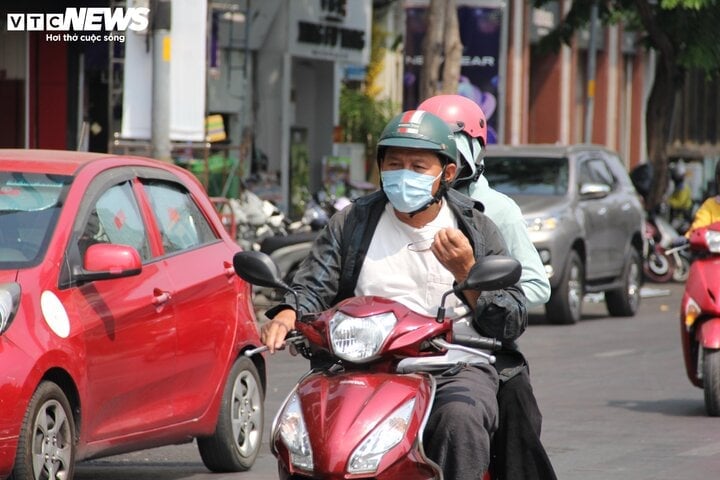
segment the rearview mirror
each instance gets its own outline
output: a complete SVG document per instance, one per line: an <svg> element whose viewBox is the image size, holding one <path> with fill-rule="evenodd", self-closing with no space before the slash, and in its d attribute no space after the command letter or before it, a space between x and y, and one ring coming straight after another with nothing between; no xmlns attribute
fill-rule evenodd
<svg viewBox="0 0 720 480"><path fill-rule="evenodd" d="M445 311L445 302L448 295L452 293L460 295L463 290L473 290L488 291L501 289L515 284L519 281L522 270L521 264L513 258L508 256L494 255L489 255L479 259L471 268L465 281L458 284L451 290L444 293L436 317L436 321L440 323L444 321Z"/></svg>
<svg viewBox="0 0 720 480"><path fill-rule="evenodd" d="M233 258L233 266L236 273L239 277L251 284L263 287L275 288L287 291L293 291L282 279L277 266L271 258L271 257L264 253L256 251L243 251L235 254Z"/></svg>
<svg viewBox="0 0 720 480"><path fill-rule="evenodd" d="M490 255L480 259L473 265L465 281L457 285L454 289L457 293L463 290L498 290L513 285L519 281L522 269L521 264L513 258L508 256L494 255Z"/></svg>

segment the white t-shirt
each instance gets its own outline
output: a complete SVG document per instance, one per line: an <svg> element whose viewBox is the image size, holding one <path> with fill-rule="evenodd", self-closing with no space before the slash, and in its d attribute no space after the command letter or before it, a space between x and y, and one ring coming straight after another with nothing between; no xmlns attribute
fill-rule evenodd
<svg viewBox="0 0 720 480"><path fill-rule="evenodd" d="M435 317L443 294L453 287L454 277L437 259L430 249L433 237L442 228L457 228L457 221L447 204L443 201L439 214L433 221L420 228L410 226L398 219L391 204L387 203L385 210L382 214L370 244L358 278L354 294L358 296L374 295L389 298L401 303L413 311ZM470 324L470 309L457 296L450 294L446 300L446 317L454 321L453 329L455 333L469 335L477 333ZM438 363L453 363L460 360L470 362L483 362L483 358L461 352L452 351L446 356L432 357Z"/></svg>

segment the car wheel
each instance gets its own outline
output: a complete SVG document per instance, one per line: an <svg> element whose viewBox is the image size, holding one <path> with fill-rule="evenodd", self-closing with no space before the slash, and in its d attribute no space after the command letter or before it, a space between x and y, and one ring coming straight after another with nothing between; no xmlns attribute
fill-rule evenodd
<svg viewBox="0 0 720 480"><path fill-rule="evenodd" d="M75 453L75 423L69 401L60 387L54 383L46 381L39 385L32 398L22 424L19 437L14 469L11 476L12 480L59 479L73 477Z"/></svg>
<svg viewBox="0 0 720 480"><path fill-rule="evenodd" d="M703 387L706 411L709 416L720 416L720 350L710 349L704 349L703 370Z"/></svg>
<svg viewBox="0 0 720 480"><path fill-rule="evenodd" d="M251 468L261 447L264 418L264 394L258 371L250 359L241 356L236 361L228 376L224 391L215 433L208 437L201 437L197 439L200 455L206 467L213 472L241 472Z"/></svg>
<svg viewBox="0 0 720 480"><path fill-rule="evenodd" d="M605 292L606 305L609 313L613 316L624 317L634 316L638 309L640 303L641 275L642 268L640 256L635 249L631 249L631 253L623 271L623 284L621 288L616 289Z"/></svg>
<svg viewBox="0 0 720 480"><path fill-rule="evenodd" d="M552 290L550 299L546 305L546 316L550 322L560 324L572 324L576 323L580 320L582 313L582 304L584 292L584 267L577 252L571 250L559 286Z"/></svg>

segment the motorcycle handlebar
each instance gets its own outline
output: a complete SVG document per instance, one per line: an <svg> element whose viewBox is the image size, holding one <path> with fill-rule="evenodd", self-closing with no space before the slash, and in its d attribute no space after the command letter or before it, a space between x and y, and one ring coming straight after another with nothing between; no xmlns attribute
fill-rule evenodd
<svg viewBox="0 0 720 480"><path fill-rule="evenodd" d="M470 347L494 351L501 349L503 343L493 338L483 337L468 335L456 335L453 336L453 343Z"/></svg>
<svg viewBox="0 0 720 480"><path fill-rule="evenodd" d="M304 343L305 337L296 330L291 330L285 338L284 345ZM269 347L264 345L259 347L244 351L244 355L247 357L252 357L252 356L269 350Z"/></svg>

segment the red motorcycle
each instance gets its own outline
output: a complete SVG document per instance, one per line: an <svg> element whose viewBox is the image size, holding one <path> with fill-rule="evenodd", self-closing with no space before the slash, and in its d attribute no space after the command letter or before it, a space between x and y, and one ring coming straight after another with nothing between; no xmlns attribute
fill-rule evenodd
<svg viewBox="0 0 720 480"><path fill-rule="evenodd" d="M282 479L316 478L331 479L363 478L384 479L443 479L438 465L425 456L422 442L424 429L433 404L435 381L428 365L438 368L438 358L449 350L458 350L494 362L491 352L501 345L494 339L453 335L453 322L446 320L444 304L447 296L467 289L492 290L506 287L518 281L521 270L520 264L510 257L490 256L477 261L466 280L443 295L435 317L418 314L396 302L382 297L352 297L323 312L303 316L285 341L311 361L311 370L301 378L282 406L273 423L271 441L272 452L277 457L279 474ZM289 286L282 281L272 260L261 252L239 252L234 259L234 267L239 276L251 283L292 292ZM251 355L267 349L261 347L246 353Z"/></svg>
<svg viewBox="0 0 720 480"><path fill-rule="evenodd" d="M720 416L720 221L692 232L690 238L690 247L697 256L691 265L681 305L680 317L681 325L681 337L686 371L689 379L696 386L703 389L707 414L711 416Z"/></svg>

